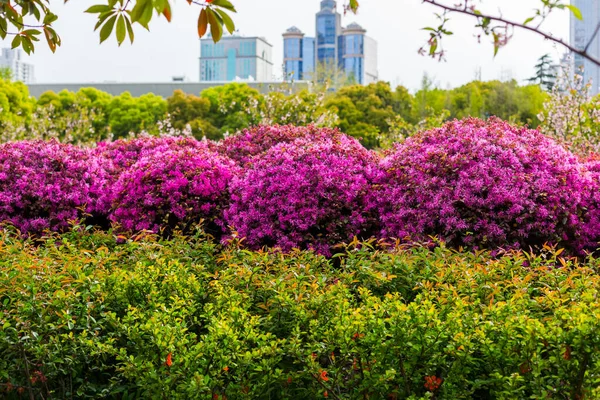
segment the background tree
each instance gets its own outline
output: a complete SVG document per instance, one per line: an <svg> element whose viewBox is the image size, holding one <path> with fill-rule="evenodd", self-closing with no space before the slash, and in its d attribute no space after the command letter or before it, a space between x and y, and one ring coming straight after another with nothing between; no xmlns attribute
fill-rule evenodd
<svg viewBox="0 0 600 400"><path fill-rule="evenodd" d="M527 81L531 83L540 85L543 89L547 91L551 91L555 83L556 79L556 72L557 66L552 62L552 58L549 54L545 54L538 59L538 62L535 66L535 75L527 80Z"/></svg>

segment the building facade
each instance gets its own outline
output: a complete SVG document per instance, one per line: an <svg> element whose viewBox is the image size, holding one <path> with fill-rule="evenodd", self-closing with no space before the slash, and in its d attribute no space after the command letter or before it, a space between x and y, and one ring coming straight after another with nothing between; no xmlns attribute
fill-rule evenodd
<svg viewBox="0 0 600 400"><path fill-rule="evenodd" d="M581 12L584 17L583 20L578 20L571 12L570 31L570 44L576 48L583 49L591 42L588 48L588 53L596 58L600 57L600 35L595 31L600 21L600 1L596 0L572 0L571 4L577 7ZM573 54L574 72L579 73L583 72L584 83L591 81L591 94L596 96L600 91L600 67L588 60L577 54Z"/></svg>
<svg viewBox="0 0 600 400"><path fill-rule="evenodd" d="M208 82L252 81L263 82L272 81L272 46L264 38L256 37L245 37L234 35L223 37L218 43L214 43L211 37L200 40L200 82Z"/></svg>
<svg viewBox="0 0 600 400"><path fill-rule="evenodd" d="M35 81L34 74L34 66L26 62L22 61L22 53L20 49L15 49L3 48L0 57L0 67L10 69L12 75L12 79L26 83L32 83Z"/></svg>
<svg viewBox="0 0 600 400"><path fill-rule="evenodd" d="M311 75L314 70L315 40L313 37L306 37L303 32L296 27L291 27L283 34L284 42L284 71L286 80L307 80L311 79Z"/></svg>
<svg viewBox="0 0 600 400"><path fill-rule="evenodd" d="M317 65L321 65L325 68L338 68L350 76L358 84L369 84L378 80L377 49L377 42L366 35L366 30L356 23L351 24L344 28L341 21L341 16L337 11L336 0L322 0L320 11L316 14L315 37L306 37L302 31L295 27L290 28L283 34L284 44L284 74L287 79L311 79L311 76Z"/></svg>

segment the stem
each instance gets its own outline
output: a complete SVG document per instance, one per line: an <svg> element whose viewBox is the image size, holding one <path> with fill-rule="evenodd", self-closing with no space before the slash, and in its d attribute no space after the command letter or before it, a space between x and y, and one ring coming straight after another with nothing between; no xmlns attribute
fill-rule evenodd
<svg viewBox="0 0 600 400"><path fill-rule="evenodd" d="M559 44L568 49L572 52L581 56L587 59L598 66L600 66L600 59L596 58L587 52L587 47L583 50L578 49L564 41L553 36L549 33L542 31L537 28L529 26L506 19L502 17L494 16L486 14L477 14L472 11L461 8L457 8L439 3L437 0L421 0L425 3L428 3L436 7L441 8L449 12L457 13L466 15L480 19L487 19L505 24L514 28L520 28L537 34L555 43ZM600 30L600 24L599 24L596 31Z"/></svg>

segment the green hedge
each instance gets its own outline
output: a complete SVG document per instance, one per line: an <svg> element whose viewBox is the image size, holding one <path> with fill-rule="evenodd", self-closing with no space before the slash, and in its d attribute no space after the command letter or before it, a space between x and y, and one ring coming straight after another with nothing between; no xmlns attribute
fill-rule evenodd
<svg viewBox="0 0 600 400"><path fill-rule="evenodd" d="M81 398L232 399L428 399L600 399L600 284L597 259L580 262L565 258L551 248L536 256L520 252L492 256L489 252L459 253L441 247L374 251L368 243L351 245L332 261L305 251L287 255L221 248L198 236L164 241L147 237L126 241L108 233L70 233L33 244L4 233L0 241L0 397L51 399Z"/></svg>

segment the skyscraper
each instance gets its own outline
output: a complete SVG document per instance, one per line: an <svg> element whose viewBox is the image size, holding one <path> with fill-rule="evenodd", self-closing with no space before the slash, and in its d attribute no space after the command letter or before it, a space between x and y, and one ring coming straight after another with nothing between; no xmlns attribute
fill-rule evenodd
<svg viewBox="0 0 600 400"><path fill-rule="evenodd" d="M0 67L11 69L12 79L26 83L32 83L35 81L34 76L34 66L21 60L22 53L20 49L15 49L3 48L0 57Z"/></svg>
<svg viewBox="0 0 600 400"><path fill-rule="evenodd" d="M302 31L296 27L291 27L283 34L284 42L284 64L285 78L291 80L303 80L310 79L310 75L314 69L315 41L313 37L306 37Z"/></svg>
<svg viewBox="0 0 600 400"><path fill-rule="evenodd" d="M234 81L238 79L262 82L272 80L272 46L262 37L245 37L237 35L223 37L218 43L214 43L211 37L201 39L200 74L200 81Z"/></svg>
<svg viewBox="0 0 600 400"><path fill-rule="evenodd" d="M597 58L600 57L600 41L598 33L596 29L600 21L600 1L596 0L571 0L571 3L579 9L583 16L583 20L579 20L571 13L570 32L570 42L572 46L581 49L585 49L587 45L591 42L587 50L589 54ZM579 55L575 54L573 58L574 66L574 72L577 73L583 68L583 77L586 84L590 79L592 83L591 94L596 96L600 91L600 67Z"/></svg>
<svg viewBox="0 0 600 400"><path fill-rule="evenodd" d="M378 80L377 63L377 42L366 35L366 30L356 23L349 24L345 29L341 23L341 16L337 11L336 0L323 0L320 2L321 10L316 14L315 37L306 37L302 31L296 27L289 28L283 35L284 41L284 71L286 78L301 79L311 79L311 73L319 63L325 68L338 68L347 73L358 84L368 84Z"/></svg>

